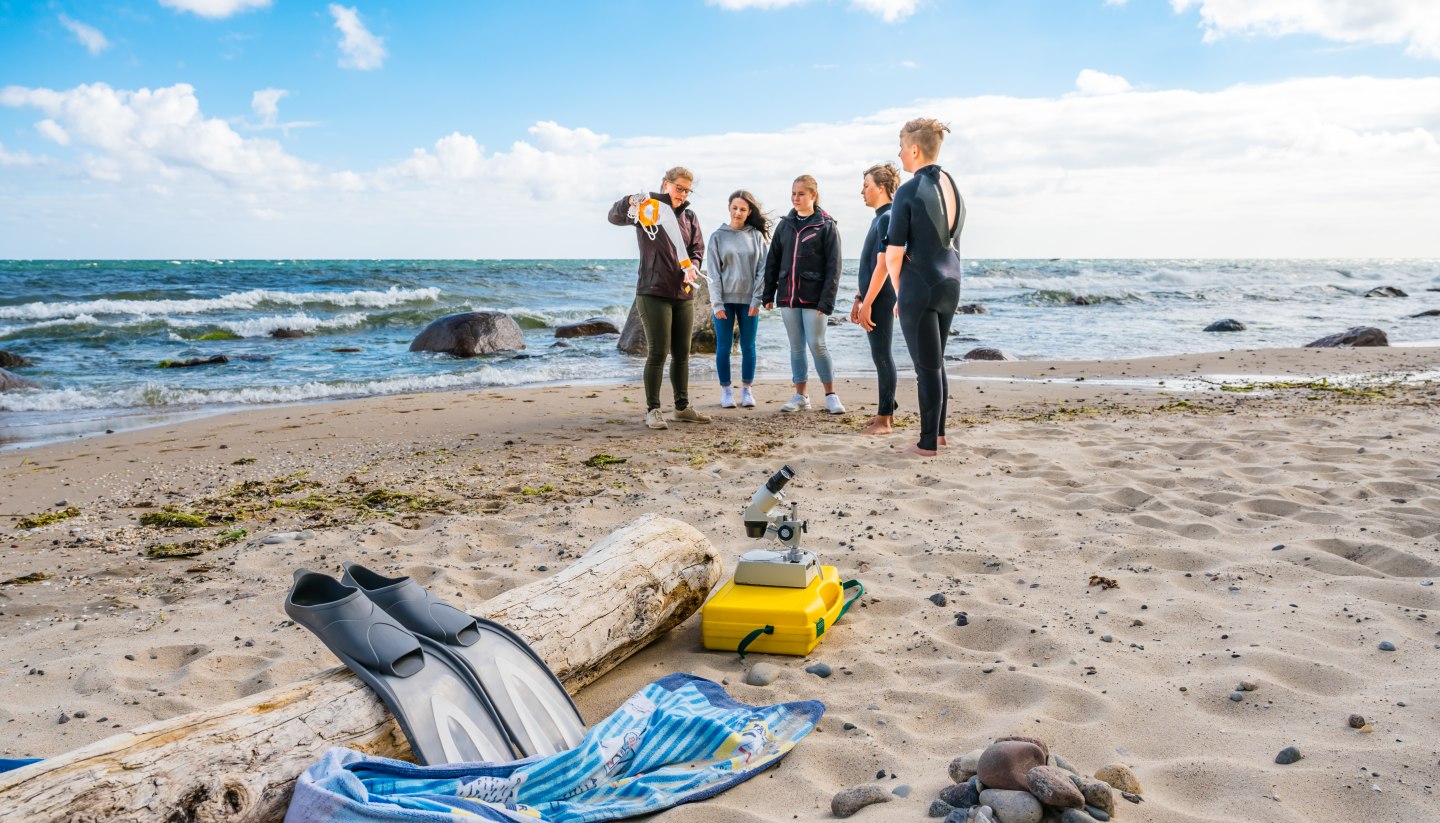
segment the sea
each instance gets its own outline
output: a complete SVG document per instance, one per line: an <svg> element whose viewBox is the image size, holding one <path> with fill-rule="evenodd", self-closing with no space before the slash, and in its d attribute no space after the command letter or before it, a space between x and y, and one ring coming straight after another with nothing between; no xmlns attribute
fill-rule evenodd
<svg viewBox="0 0 1440 823"><path fill-rule="evenodd" d="M615 336L571 339L568 347L554 347L556 326L597 316L622 326L634 297L635 260L217 260L0 261L0 349L23 355L35 365L14 371L42 387L0 393L0 448L11 448L247 407L393 394L517 386L639 381L643 359L618 352ZM1021 359L1106 359L1247 348L1294 347L1359 324L1384 328L1393 345L1440 345L1440 317L1411 317L1440 305L1440 260L980 260L966 260L961 303L983 305L985 313L957 315L950 344L952 356L980 346L999 348ZM505 311L524 331L526 350L467 359L407 350L414 335L439 316L473 310ZM856 326L844 323L829 327L827 341L840 376L874 375L865 334ZM758 379L789 380L788 343L778 312L765 312L758 331ZM708 387L716 387L714 357L692 357L692 396L706 403ZM847 261L835 318L844 318L857 283L858 261ZM179 369L158 369L159 361L217 356L229 358L225 364ZM1239 333L1204 332L1208 323L1236 319L1247 327ZM1385 285L1409 293L1407 298L1364 296ZM894 349L902 370L910 365L898 331ZM305 332L302 338L274 339L277 328Z"/></svg>

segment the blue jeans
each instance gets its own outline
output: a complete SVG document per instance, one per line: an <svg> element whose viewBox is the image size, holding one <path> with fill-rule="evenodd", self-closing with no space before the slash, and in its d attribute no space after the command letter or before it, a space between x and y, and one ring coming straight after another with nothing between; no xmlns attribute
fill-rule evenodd
<svg viewBox="0 0 1440 823"><path fill-rule="evenodd" d="M781 307L780 311L789 340L792 375L792 383L799 384L808 382L806 348L814 359L816 370L822 383L828 384L833 382L833 364L824 340L828 318L816 310Z"/></svg>
<svg viewBox="0 0 1440 823"><path fill-rule="evenodd" d="M749 315L749 306L744 304L726 303L722 305L727 319L715 319L717 375L721 386L731 386L731 352L733 344L735 325L739 327L742 362L742 380L745 385L753 384L756 368L756 338L759 317Z"/></svg>

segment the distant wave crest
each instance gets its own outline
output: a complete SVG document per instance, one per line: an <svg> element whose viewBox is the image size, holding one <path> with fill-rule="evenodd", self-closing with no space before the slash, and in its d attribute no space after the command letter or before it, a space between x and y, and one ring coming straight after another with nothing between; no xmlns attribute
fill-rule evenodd
<svg viewBox="0 0 1440 823"><path fill-rule="evenodd" d="M163 316L191 315L209 312L252 309L263 306L314 306L382 308L406 303L438 300L442 290L434 287L408 289L393 286L386 290L359 290L344 292L309 291L293 292L259 289L233 293L214 298L147 300L107 299L64 302L34 302L18 305L0 306L0 320L46 320L106 315Z"/></svg>

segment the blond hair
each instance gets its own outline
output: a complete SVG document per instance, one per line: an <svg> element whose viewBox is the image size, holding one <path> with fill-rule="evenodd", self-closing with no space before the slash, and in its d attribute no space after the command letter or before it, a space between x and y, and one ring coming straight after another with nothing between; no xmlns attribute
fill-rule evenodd
<svg viewBox="0 0 1440 823"><path fill-rule="evenodd" d="M877 186L884 190L892 199L899 184L899 171L893 163L875 164L865 171L863 176L869 176Z"/></svg>
<svg viewBox="0 0 1440 823"><path fill-rule="evenodd" d="M820 197L818 193L818 184L815 178L810 175L806 174L798 176L792 183L792 186L797 183L802 185L814 196L817 207L820 202Z"/></svg>
<svg viewBox="0 0 1440 823"><path fill-rule="evenodd" d="M901 129L899 135L901 140L917 147L925 158L932 159L938 155L944 138L944 134L950 131L948 125L944 124L933 118L917 118L909 121Z"/></svg>
<svg viewBox="0 0 1440 823"><path fill-rule="evenodd" d="M666 171L662 182L672 183L680 179L685 179L693 184L695 178L693 174L688 168L681 166L676 166Z"/></svg>

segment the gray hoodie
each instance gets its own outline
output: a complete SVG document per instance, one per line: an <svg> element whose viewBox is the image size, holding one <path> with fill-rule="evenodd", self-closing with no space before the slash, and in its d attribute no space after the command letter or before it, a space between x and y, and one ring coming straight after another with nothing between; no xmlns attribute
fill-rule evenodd
<svg viewBox="0 0 1440 823"><path fill-rule="evenodd" d="M710 292L713 312L727 303L740 304L755 308L762 307L761 298L764 287L764 265L767 248L760 232L748 226L738 230L725 223L713 233L707 246L705 259L711 283Z"/></svg>

